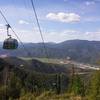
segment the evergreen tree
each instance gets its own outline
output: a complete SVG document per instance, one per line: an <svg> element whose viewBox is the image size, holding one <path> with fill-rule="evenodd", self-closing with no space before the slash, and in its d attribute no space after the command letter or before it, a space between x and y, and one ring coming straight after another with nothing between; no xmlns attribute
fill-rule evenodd
<svg viewBox="0 0 100 100"><path fill-rule="evenodd" d="M18 98L20 95L22 87L21 80L13 73L11 73L8 83L8 89L9 97L13 99Z"/></svg>
<svg viewBox="0 0 100 100"><path fill-rule="evenodd" d="M100 100L100 71L96 71L95 74L94 72L91 78L88 92L88 100Z"/></svg>
<svg viewBox="0 0 100 100"><path fill-rule="evenodd" d="M75 95L82 95L83 97L84 93L84 84L79 75L74 75L72 79L69 84L70 84L70 88L69 89L70 93L73 93Z"/></svg>

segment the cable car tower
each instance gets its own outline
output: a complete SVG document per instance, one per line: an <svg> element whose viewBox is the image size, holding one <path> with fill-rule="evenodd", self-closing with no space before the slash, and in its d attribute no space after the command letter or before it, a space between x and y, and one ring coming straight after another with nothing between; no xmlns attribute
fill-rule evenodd
<svg viewBox="0 0 100 100"><path fill-rule="evenodd" d="M4 40L3 47L4 48L2 49L13 50L18 48L18 41L16 39L12 38L10 34L9 33L9 29L12 27L8 24L6 25L7 29L7 34L8 38Z"/></svg>

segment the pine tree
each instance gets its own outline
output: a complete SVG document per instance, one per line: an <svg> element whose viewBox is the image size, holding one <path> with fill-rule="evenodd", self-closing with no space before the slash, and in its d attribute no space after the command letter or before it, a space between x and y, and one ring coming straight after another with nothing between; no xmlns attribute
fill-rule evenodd
<svg viewBox="0 0 100 100"><path fill-rule="evenodd" d="M83 96L84 94L84 85L83 81L82 81L80 76L79 75L75 75L74 77L73 75L73 78L69 84L70 84L70 89L69 89L71 94L72 93L75 95L79 95Z"/></svg>
<svg viewBox="0 0 100 100"><path fill-rule="evenodd" d="M88 92L88 100L100 100L100 71L96 71L95 74L94 72L91 78Z"/></svg>
<svg viewBox="0 0 100 100"><path fill-rule="evenodd" d="M21 81L14 73L11 73L11 75L8 82L8 89L9 97L15 99L13 98L18 98L20 95L22 86Z"/></svg>

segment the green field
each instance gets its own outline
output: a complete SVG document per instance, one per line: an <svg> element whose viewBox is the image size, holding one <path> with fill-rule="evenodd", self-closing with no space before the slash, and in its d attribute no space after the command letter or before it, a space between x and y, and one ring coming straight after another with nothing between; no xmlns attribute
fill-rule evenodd
<svg viewBox="0 0 100 100"><path fill-rule="evenodd" d="M35 59L45 63L49 63L58 64L63 64L60 62L64 62L66 60L62 59L58 59L46 58L40 58L32 57L34 58L28 57L19 57L20 59L25 60L30 60Z"/></svg>

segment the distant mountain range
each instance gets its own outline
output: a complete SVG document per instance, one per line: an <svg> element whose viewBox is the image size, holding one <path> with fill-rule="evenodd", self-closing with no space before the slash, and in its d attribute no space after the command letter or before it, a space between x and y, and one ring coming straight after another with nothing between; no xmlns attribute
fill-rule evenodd
<svg viewBox="0 0 100 100"><path fill-rule="evenodd" d="M59 43L45 43L48 54L49 57L52 58L62 58L67 59L67 57L70 57L72 60L80 62L88 63L92 63L94 64L100 60L100 41L95 41L79 40L71 40L67 41ZM43 44L41 43L26 43L24 44L26 48L30 53L30 55L28 55L26 51L25 51L21 45L20 45L18 49L13 51L9 50L4 50L2 49L2 45L0 42L0 55L18 56L30 56L31 54L31 57L46 57L45 55L45 51L43 47Z"/></svg>

